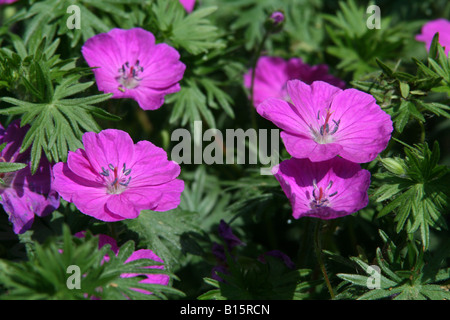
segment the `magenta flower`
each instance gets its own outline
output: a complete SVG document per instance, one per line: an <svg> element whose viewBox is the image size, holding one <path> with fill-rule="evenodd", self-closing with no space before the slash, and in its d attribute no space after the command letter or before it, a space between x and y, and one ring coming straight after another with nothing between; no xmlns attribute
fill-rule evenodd
<svg viewBox="0 0 450 320"><path fill-rule="evenodd" d="M0 173L0 202L9 217L9 221L13 224L13 231L17 234L23 233L30 229L34 221L34 214L42 217L49 214L59 207L59 195L51 188L51 167L46 158L42 156L37 172L33 175L31 174L29 149L19 154L23 139L29 127L27 126L20 128L20 120L16 120L10 124L6 130L0 125L0 144L6 143L6 145L0 153L0 162L7 162L26 163L27 167L15 172Z"/></svg>
<svg viewBox="0 0 450 320"><path fill-rule="evenodd" d="M10 4L15 2L19 0L0 0L0 5L5 4Z"/></svg>
<svg viewBox="0 0 450 320"><path fill-rule="evenodd" d="M103 221L116 221L136 218L142 210L166 211L176 208L180 202L180 197L184 187L184 181L175 178L180 174L180 166L173 161L168 161L166 152L147 141L141 141L135 144L129 135L123 131L112 129L107 129L97 134L93 132L87 132L83 136L84 149L79 149L74 152L69 152L67 163L57 163L54 167L54 187L64 200L74 203L82 213Z"/></svg>
<svg viewBox="0 0 450 320"><path fill-rule="evenodd" d="M443 19L436 19L438 20L429 21L422 27L421 34L419 34L414 38L418 41L425 42L427 50L429 50L431 45L432 40L435 34L439 32L439 44L445 48L445 53L448 57L450 50L450 21Z"/></svg>
<svg viewBox="0 0 450 320"><path fill-rule="evenodd" d="M196 0L179 0L182 5L188 13L191 13L193 11L195 4Z"/></svg>
<svg viewBox="0 0 450 320"><path fill-rule="evenodd" d="M254 106L257 107L260 103L269 98L288 99L287 86L287 81L297 79L309 84L319 80L324 81L341 88L345 88L345 82L329 74L327 65L323 64L312 66L305 63L299 58L292 58L287 61L279 57L273 57L263 56L258 60L255 73L254 86ZM244 76L244 84L246 88L251 89L252 75L252 68Z"/></svg>
<svg viewBox="0 0 450 320"><path fill-rule="evenodd" d="M154 110L160 108L163 104L165 95L179 91L180 87L178 82L182 79L186 66L179 60L180 56L177 50L164 43L156 44L153 34L140 28L135 28L130 30L112 29L107 33L99 34L87 40L82 49L82 54L90 67L99 67L93 70L99 90L108 93L113 93L113 98L131 98L137 101L140 107L145 110Z"/></svg>
<svg viewBox="0 0 450 320"><path fill-rule="evenodd" d="M284 100L270 98L266 100L257 107L257 112L262 116L272 122L283 130L280 134L288 153L295 158L308 158L312 161L322 161L331 159L338 155L353 162L363 163L372 161L388 144L393 128L390 116L377 105L373 96L355 89L342 90L325 82L317 81L309 85L297 80L292 80L287 83L287 91L292 103Z"/></svg>
<svg viewBox="0 0 450 320"><path fill-rule="evenodd" d="M329 160L320 162L312 162L307 159L299 159L293 158L284 161L272 169L276 178L279 182L284 192L290 201L293 209L293 217L296 219L307 216L323 219L332 219L348 215L354 213L368 205L368 196L367 192L370 184L370 172L360 168L359 164L337 157Z"/></svg>

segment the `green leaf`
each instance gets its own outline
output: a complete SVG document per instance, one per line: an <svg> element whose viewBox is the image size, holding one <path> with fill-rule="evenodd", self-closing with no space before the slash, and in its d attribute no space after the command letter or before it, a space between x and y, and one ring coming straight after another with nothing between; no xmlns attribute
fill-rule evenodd
<svg viewBox="0 0 450 320"><path fill-rule="evenodd" d="M27 165L24 163L18 163L4 162L0 162L0 173L13 172L20 170L26 167Z"/></svg>

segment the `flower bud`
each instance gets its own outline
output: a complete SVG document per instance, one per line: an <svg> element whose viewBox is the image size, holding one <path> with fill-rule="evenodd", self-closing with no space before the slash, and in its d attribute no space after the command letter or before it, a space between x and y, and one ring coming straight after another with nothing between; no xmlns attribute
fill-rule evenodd
<svg viewBox="0 0 450 320"><path fill-rule="evenodd" d="M274 11L266 21L265 26L266 29L272 33L277 33L281 31L283 27L285 20L285 16L283 12L279 11Z"/></svg>
<svg viewBox="0 0 450 320"><path fill-rule="evenodd" d="M403 164L403 160L399 158L383 158L385 159L380 158L380 160L385 168L390 172L397 175L403 175L406 173L405 168Z"/></svg>

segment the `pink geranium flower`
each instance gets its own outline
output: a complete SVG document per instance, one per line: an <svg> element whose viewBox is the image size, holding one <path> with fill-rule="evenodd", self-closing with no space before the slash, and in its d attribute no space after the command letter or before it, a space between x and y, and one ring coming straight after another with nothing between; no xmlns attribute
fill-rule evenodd
<svg viewBox="0 0 450 320"><path fill-rule="evenodd" d="M182 5L188 13L191 13L193 11L195 4L196 0L179 0Z"/></svg>
<svg viewBox="0 0 450 320"><path fill-rule="evenodd" d="M108 93L113 93L113 98L131 98L137 101L140 107L145 110L155 110L163 105L165 95L179 91L180 87L178 82L182 79L186 66L179 60L180 56L177 50L164 43L156 44L153 34L140 28L135 28L129 30L113 29L107 33L99 34L87 40L82 49L82 54L90 67L99 67L93 70L99 90Z"/></svg>
<svg viewBox="0 0 450 320"><path fill-rule="evenodd" d="M368 205L368 196L367 192L370 184L370 172L366 170L361 169L359 164L354 163L338 157L329 160L320 162L312 162L307 159L299 159L293 158L283 161L273 169L274 175L279 182L284 192L290 201L293 211L293 217L296 219L307 216L323 219L332 219L348 215L354 213Z"/></svg>
<svg viewBox="0 0 450 320"><path fill-rule="evenodd" d="M438 20L429 21L422 27L421 34L418 34L415 39L418 41L425 42L427 50L429 50L431 45L432 40L435 34L439 32L439 44L445 48L445 53L448 57L450 50L450 21L443 19L436 19Z"/></svg>
<svg viewBox="0 0 450 320"><path fill-rule="evenodd" d="M170 277L165 274L153 274L141 273L137 274L133 273L125 273L121 274L121 278L127 278L140 276L145 278L141 280L138 282L140 283L165 285L169 285ZM158 262L163 264L165 262L150 249L141 249L133 252L130 256L125 262L126 263L136 260L143 259L148 259L153 261ZM108 244L111 246L111 250L113 251L116 256L119 252L119 248L115 239L109 236L102 234L98 234L98 247L99 249ZM159 269L164 270L164 265L152 265L149 261L149 265L144 268ZM135 288L131 288L134 290L146 294L151 294L153 293L146 290ZM74 234L75 236L81 238L85 237L85 231ZM109 261L109 256L105 255L104 259L102 260L102 264Z"/></svg>
<svg viewBox="0 0 450 320"><path fill-rule="evenodd" d="M305 63L299 58L292 58L287 61L279 57L273 57L263 56L258 61L256 67L254 83L254 106L256 107L266 99L271 98L288 99L287 86L287 81L297 79L309 84L319 80L327 82L340 88L345 88L345 82L329 74L327 65L323 64L312 66ZM244 76L244 84L246 88L251 89L252 73L252 68Z"/></svg>
<svg viewBox="0 0 450 320"><path fill-rule="evenodd" d="M73 202L80 211L85 214L103 221L116 221L136 218L142 210L166 211L176 208L179 204L181 194L184 188L184 181L175 178L180 174L180 166L173 161L168 161L166 152L147 141L141 141L135 144L129 135L123 131L112 129L107 129L97 134L93 132L87 132L83 136L84 149L79 149L74 152L69 152L67 163L57 163L54 167L54 188L66 201Z"/></svg>
<svg viewBox="0 0 450 320"><path fill-rule="evenodd" d="M19 0L0 0L0 5L5 4L10 4L15 2Z"/></svg>
<svg viewBox="0 0 450 320"><path fill-rule="evenodd" d="M18 171L14 172L0 173L0 203L9 217L9 221L13 224L13 231L17 234L23 233L30 229L34 221L34 214L42 217L49 214L59 207L59 196L51 187L51 167L45 156L42 156L37 172L33 175L31 174L30 163L30 149L22 153L20 151L23 139L29 127L20 127L20 120L16 120L10 124L6 130L0 125L0 144L7 144L0 153L0 162L7 162L24 163L28 166Z"/></svg>
<svg viewBox="0 0 450 320"><path fill-rule="evenodd" d="M257 107L257 112L262 116L272 122L283 130L280 135L289 154L296 158L308 158L312 161L322 161L331 159L338 155L353 162L362 163L369 162L375 159L380 152L385 149L390 139L393 128L390 116L377 105L373 96L355 89L342 90L325 82L317 81L309 85L298 80L290 80L287 85L287 91L290 102L285 100L270 98L266 100Z"/></svg>

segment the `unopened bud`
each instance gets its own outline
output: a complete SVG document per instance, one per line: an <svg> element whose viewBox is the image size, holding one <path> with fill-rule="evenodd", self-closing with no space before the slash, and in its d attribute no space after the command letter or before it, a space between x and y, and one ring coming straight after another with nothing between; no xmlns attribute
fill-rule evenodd
<svg viewBox="0 0 450 320"><path fill-rule="evenodd" d="M403 164L403 160L399 158L387 158L381 159L380 157L380 160L385 168L392 173L398 175L403 175L406 173L405 168Z"/></svg>
<svg viewBox="0 0 450 320"><path fill-rule="evenodd" d="M272 33L277 33L281 31L283 27L285 20L285 16L283 12L279 11L274 11L271 15L267 20L265 24L266 29L270 31Z"/></svg>

